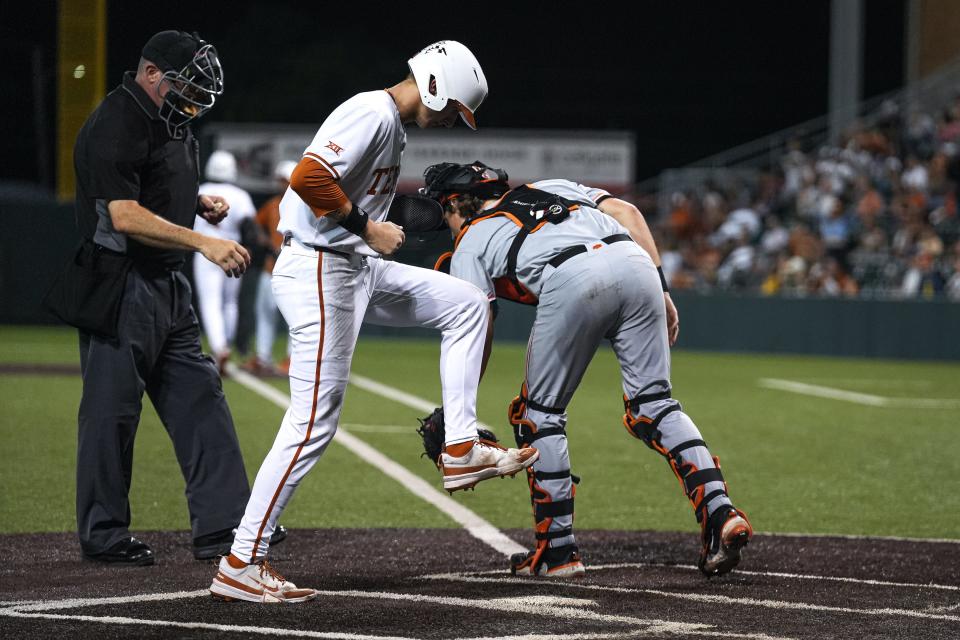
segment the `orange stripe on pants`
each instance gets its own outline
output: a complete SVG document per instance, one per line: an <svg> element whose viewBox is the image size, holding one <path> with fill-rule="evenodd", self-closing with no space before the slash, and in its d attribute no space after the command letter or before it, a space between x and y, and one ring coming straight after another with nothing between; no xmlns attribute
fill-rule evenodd
<svg viewBox="0 0 960 640"><path fill-rule="evenodd" d="M263 517L251 554L251 564L256 561L257 551L263 536L263 531L272 511L287 480L301 454L303 447L309 442L315 420L319 393L321 367L325 334L325 324L324 301L322 281L323 253L318 251L317 279L320 316L320 332L311 413L305 437L297 449L275 492L266 512Z"/></svg>

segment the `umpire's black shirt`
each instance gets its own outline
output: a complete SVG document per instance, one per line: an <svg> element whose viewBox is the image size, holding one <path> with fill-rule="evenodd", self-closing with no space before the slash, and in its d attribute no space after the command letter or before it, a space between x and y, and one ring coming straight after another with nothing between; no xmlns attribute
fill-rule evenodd
<svg viewBox="0 0 960 640"><path fill-rule="evenodd" d="M127 71L121 85L109 94L88 118L78 135L74 150L74 165L77 178L76 191L76 217L81 236L109 250L127 254L137 263L170 269L179 269L185 258L185 251L155 248L143 244L114 229L107 207L108 202L114 200L134 200L152 212L177 225L192 228L196 214L199 182L197 142L188 126L183 128L184 134L181 139L172 139L158 113L158 108L143 89L136 83L133 73Z"/></svg>

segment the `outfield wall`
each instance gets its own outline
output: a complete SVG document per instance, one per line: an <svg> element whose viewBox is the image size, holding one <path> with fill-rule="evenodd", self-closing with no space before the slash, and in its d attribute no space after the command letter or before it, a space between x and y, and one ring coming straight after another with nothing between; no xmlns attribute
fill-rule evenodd
<svg viewBox="0 0 960 640"><path fill-rule="evenodd" d="M960 304L943 301L901 301L768 298L725 294L703 295L679 292L673 294L681 315L681 339L678 347L692 350L770 352L939 360L960 360ZM4 232L0 240L0 324L32 324L56 322L39 307L42 297L77 240L72 207L51 202L2 201L0 209ZM525 341L533 318L533 308L502 301L496 328L497 339ZM409 240L400 258L409 263L430 265L450 242L443 233ZM435 333L421 330L366 327L364 335L423 336Z"/></svg>

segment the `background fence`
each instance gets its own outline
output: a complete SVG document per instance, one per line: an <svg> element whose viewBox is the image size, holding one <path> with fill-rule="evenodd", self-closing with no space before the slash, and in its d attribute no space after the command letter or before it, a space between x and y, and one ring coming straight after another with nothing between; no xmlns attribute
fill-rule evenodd
<svg viewBox="0 0 960 640"><path fill-rule="evenodd" d="M886 300L764 297L676 292L674 297L681 314L682 330L680 348L702 350L794 353L943 360L960 360L960 304L938 301L892 301ZM5 233L0 240L0 324L55 323L55 319L40 308L40 300L77 242L72 206L43 201L0 201L0 215ZM495 330L498 339L526 340L535 309L503 301ZM399 257L400 261L431 267L437 256L451 244L445 232L412 237ZM367 326L364 334L402 337L434 335L428 330L393 329Z"/></svg>

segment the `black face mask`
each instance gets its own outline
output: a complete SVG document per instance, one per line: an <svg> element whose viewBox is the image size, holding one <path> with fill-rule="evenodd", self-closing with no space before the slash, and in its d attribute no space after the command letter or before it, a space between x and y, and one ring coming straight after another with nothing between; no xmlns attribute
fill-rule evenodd
<svg viewBox="0 0 960 640"><path fill-rule="evenodd" d="M212 45L202 43L190 63L178 71L171 70L164 73L163 77L167 82L169 88L159 109L159 116L165 122L170 136L176 139L182 138L184 134L183 127L190 122L206 113L214 104L217 96L223 93L223 71L215 49Z"/></svg>

